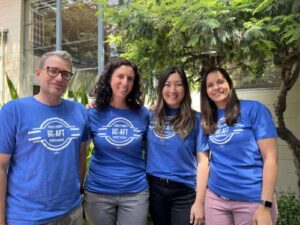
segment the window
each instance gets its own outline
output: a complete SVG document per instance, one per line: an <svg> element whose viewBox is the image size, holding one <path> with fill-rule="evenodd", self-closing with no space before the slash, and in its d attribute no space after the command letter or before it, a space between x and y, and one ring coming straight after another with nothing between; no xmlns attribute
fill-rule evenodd
<svg viewBox="0 0 300 225"><path fill-rule="evenodd" d="M97 75L98 67L97 50L98 52L97 37L98 28L97 23L98 19L96 14L98 7L93 1L85 0L62 0L62 49L67 51L72 55L75 74L72 79L70 89L76 90L83 84L87 90L91 90ZM56 30L56 0L26 0L25 4L24 47L24 75L31 84L30 90L32 91L34 85L38 85L34 75L34 69L38 66L39 58L44 52L55 50Z"/></svg>

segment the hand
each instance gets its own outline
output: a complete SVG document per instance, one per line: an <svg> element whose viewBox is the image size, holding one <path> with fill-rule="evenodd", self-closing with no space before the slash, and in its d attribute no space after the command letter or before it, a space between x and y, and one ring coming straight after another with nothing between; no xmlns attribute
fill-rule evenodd
<svg viewBox="0 0 300 225"><path fill-rule="evenodd" d="M190 224L197 225L199 225L204 224L205 220L204 222L204 208L203 204L200 204L195 202L192 206L191 208L190 217Z"/></svg>
<svg viewBox="0 0 300 225"><path fill-rule="evenodd" d="M271 208L268 208L262 205L259 205L257 208L253 217L253 225L273 225L272 221L271 212Z"/></svg>
<svg viewBox="0 0 300 225"><path fill-rule="evenodd" d="M93 101L87 104L86 103L86 108L89 109L95 108L97 105L95 100L93 100Z"/></svg>
<svg viewBox="0 0 300 225"><path fill-rule="evenodd" d="M155 112L157 108L157 105L151 105L149 108L149 109L151 112Z"/></svg>

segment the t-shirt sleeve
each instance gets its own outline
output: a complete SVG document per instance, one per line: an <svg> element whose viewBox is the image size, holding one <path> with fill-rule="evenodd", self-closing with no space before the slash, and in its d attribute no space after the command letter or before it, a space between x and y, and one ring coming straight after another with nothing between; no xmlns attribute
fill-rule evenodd
<svg viewBox="0 0 300 225"><path fill-rule="evenodd" d="M2 153L9 154L13 154L13 152L16 146L16 120L14 112L14 106L15 105L10 102L9 102L1 108L0 113L0 152Z"/></svg>
<svg viewBox="0 0 300 225"><path fill-rule="evenodd" d="M251 107L250 114L250 118L252 123L253 129L256 139L257 140L269 138L277 137L277 134L276 127L272 118L272 115L269 109L264 105L258 102L254 102L256 103Z"/></svg>
<svg viewBox="0 0 300 225"><path fill-rule="evenodd" d="M85 123L83 130L82 142L86 141L90 139L90 134L89 130L88 119L87 111L84 107L82 110L83 114L83 116Z"/></svg>
<svg viewBox="0 0 300 225"><path fill-rule="evenodd" d="M197 142L197 151L199 152L203 152L209 150L208 143L208 136L203 133L203 130L201 124L201 118L200 113L197 113L196 120L196 125L195 123L196 128Z"/></svg>

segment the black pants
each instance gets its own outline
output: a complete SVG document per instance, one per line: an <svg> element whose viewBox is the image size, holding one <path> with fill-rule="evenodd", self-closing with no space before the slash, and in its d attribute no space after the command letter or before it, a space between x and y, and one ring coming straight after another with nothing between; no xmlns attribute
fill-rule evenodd
<svg viewBox="0 0 300 225"><path fill-rule="evenodd" d="M196 194L194 189L192 189L181 183L175 182L168 180L148 175L149 184L150 190L150 204L149 206L150 210L150 214L154 225L190 225L189 221L190 219L190 212L192 204L194 203Z"/></svg>

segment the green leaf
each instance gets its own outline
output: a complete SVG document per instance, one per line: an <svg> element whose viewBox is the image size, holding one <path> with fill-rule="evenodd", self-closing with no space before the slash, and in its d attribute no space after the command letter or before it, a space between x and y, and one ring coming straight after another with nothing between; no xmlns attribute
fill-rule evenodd
<svg viewBox="0 0 300 225"><path fill-rule="evenodd" d="M219 28L220 26L220 24L218 20L214 19L210 18L212 19L207 18L209 19L204 19L202 22L203 24L207 26L211 29Z"/></svg>
<svg viewBox="0 0 300 225"><path fill-rule="evenodd" d="M261 29L261 27L254 25L253 26L249 28L249 29L245 31L244 35L244 39L247 41L251 40L252 39L256 39L264 37L264 35Z"/></svg>
<svg viewBox="0 0 300 225"><path fill-rule="evenodd" d="M294 26L290 26L288 31L285 32L282 38L287 44L291 44L295 42L296 42L296 46L298 41L299 44L300 42L300 28L299 24L298 26L292 25Z"/></svg>
<svg viewBox="0 0 300 225"><path fill-rule="evenodd" d="M273 1L274 0L265 0L261 3L260 4L253 12L253 16L254 15L264 10L270 6Z"/></svg>
<svg viewBox="0 0 300 225"><path fill-rule="evenodd" d="M81 104L86 105L88 102L88 98L85 87L83 85L80 89L79 94L80 94Z"/></svg>
<svg viewBox="0 0 300 225"><path fill-rule="evenodd" d="M187 45L188 47L192 47L196 45L199 40L199 35L193 35L189 41L188 41Z"/></svg>
<svg viewBox="0 0 300 225"><path fill-rule="evenodd" d="M73 93L73 100L77 102L78 102L78 89L77 91L73 90L72 95Z"/></svg>
<svg viewBox="0 0 300 225"><path fill-rule="evenodd" d="M268 31L273 32L277 32L281 30L279 26L273 25L268 26L266 27Z"/></svg>
<svg viewBox="0 0 300 225"><path fill-rule="evenodd" d="M7 83L9 88L11 99L15 99L19 98L19 96L15 87L11 80L8 76L6 73L6 75Z"/></svg>

